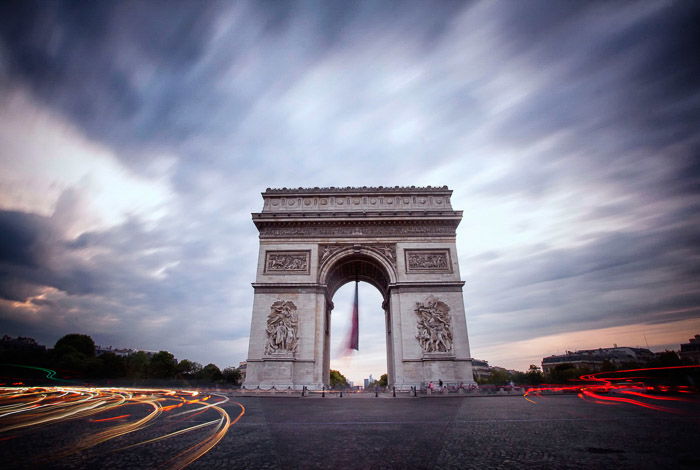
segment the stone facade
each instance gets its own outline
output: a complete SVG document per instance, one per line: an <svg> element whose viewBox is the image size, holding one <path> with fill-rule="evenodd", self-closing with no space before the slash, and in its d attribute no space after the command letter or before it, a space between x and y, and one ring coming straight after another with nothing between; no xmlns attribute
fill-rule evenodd
<svg viewBox="0 0 700 470"><path fill-rule="evenodd" d="M333 295L340 286L357 278L375 286L384 298L389 384L404 389L439 380L449 383L473 383L471 361L455 239L455 232L463 213L452 209L450 201L452 191L445 187L374 188L324 188L268 189L263 194L263 212L251 214L260 234L260 247L253 310L245 387L318 388L328 384L330 360L330 328Z"/></svg>

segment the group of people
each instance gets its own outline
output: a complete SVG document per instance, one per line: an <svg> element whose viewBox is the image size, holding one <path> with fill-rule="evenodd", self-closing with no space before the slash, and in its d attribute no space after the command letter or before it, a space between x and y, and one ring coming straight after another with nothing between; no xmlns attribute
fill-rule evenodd
<svg viewBox="0 0 700 470"><path fill-rule="evenodd" d="M437 387L431 380L427 387L431 393L437 391L442 393L448 391L447 385L440 379L437 384ZM462 382L457 389L462 389L468 392L472 392L478 389L478 385L474 384L469 384L471 385L465 386Z"/></svg>
<svg viewBox="0 0 700 470"><path fill-rule="evenodd" d="M438 382L438 391L443 392L447 390L446 386L441 379ZM431 380L428 385L428 388L430 392L436 391L435 390L435 385Z"/></svg>

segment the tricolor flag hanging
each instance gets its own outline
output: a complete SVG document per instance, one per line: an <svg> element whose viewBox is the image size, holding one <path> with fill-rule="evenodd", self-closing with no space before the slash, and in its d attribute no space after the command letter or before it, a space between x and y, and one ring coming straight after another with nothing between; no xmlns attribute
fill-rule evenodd
<svg viewBox="0 0 700 470"><path fill-rule="evenodd" d="M358 282L356 279L354 298L352 316L352 322L350 336L348 344L348 349L359 350L359 320L358 297Z"/></svg>

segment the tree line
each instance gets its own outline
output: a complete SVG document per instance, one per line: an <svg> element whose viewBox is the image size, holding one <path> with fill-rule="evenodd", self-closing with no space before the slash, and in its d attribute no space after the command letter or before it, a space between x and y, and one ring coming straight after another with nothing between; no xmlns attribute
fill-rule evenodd
<svg viewBox="0 0 700 470"><path fill-rule="evenodd" d="M178 361L171 352L163 351L149 354L141 350L124 356L107 351L97 355L95 343L90 336L82 334L68 334L59 339L52 349L29 345L24 347L9 347L5 341L0 349L0 363L6 368L11 365L32 366L56 370L63 379L169 379L192 380L215 383L227 383L239 386L241 379L241 371L234 367L227 367L222 371L213 362L204 366L196 362L185 359ZM6 376L10 371L3 371Z"/></svg>
<svg viewBox="0 0 700 470"><path fill-rule="evenodd" d="M343 374L337 370L330 370L330 378L329 382L330 388L335 389L345 389L350 387L349 382ZM368 389L372 389L376 387L382 388L387 387L388 383L388 376L386 373L381 375L379 379L375 380L368 384Z"/></svg>

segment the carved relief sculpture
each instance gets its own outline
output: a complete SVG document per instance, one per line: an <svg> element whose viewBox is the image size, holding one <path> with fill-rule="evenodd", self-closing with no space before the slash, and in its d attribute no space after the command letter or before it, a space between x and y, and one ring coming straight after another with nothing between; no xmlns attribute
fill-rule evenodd
<svg viewBox="0 0 700 470"><path fill-rule="evenodd" d="M293 302L289 301L280 300L272 303L270 314L268 315L266 331L267 335L267 341L265 351L266 355L292 355L296 352L298 339L298 321L297 308Z"/></svg>
<svg viewBox="0 0 700 470"><path fill-rule="evenodd" d="M370 245L374 248L381 252L386 259L396 268L396 248L395 244L383 244L381 245Z"/></svg>
<svg viewBox="0 0 700 470"><path fill-rule="evenodd" d="M448 250L405 250L406 262L406 269L407 273L426 272L440 272L451 273L451 264Z"/></svg>
<svg viewBox="0 0 700 470"><path fill-rule="evenodd" d="M319 250L320 262L323 262L332 255L338 251L342 249L347 247L347 245L320 245Z"/></svg>
<svg viewBox="0 0 700 470"><path fill-rule="evenodd" d="M396 244L368 244L361 247L372 249L378 251L385 258L389 261L392 266L396 267ZM338 244L336 245L319 245L319 260L321 264L332 255L341 250L349 247L356 246L353 244Z"/></svg>
<svg viewBox="0 0 700 470"><path fill-rule="evenodd" d="M426 226L418 225L393 224L373 225L348 225L306 226L302 225L276 226L266 226L261 224L259 228L261 239L286 238L315 238L322 237L326 238L371 237L395 236L406 237L454 237L456 228L451 224L441 224L436 222Z"/></svg>
<svg viewBox="0 0 700 470"><path fill-rule="evenodd" d="M452 348L452 343L453 339L449 312L450 308L443 302L433 296L429 296L422 303L417 301L415 311L418 317L417 327L418 331L416 337L424 353L431 353L450 352Z"/></svg>
<svg viewBox="0 0 700 470"><path fill-rule="evenodd" d="M268 273L307 273L309 270L309 251L289 252L274 252L266 251L265 272Z"/></svg>

